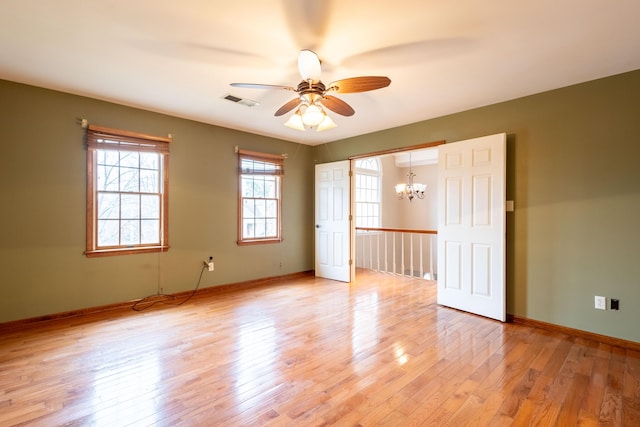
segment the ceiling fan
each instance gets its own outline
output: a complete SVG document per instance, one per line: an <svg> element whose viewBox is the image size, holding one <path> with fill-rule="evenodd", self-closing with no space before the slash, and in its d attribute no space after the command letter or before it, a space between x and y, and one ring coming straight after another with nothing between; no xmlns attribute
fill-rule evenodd
<svg viewBox="0 0 640 427"><path fill-rule="evenodd" d="M329 116L325 113L323 107L344 116L352 116L355 112L351 106L330 93L353 93L370 91L386 87L392 82L388 77L378 76L367 76L348 78L332 82L327 86L320 80L321 64L317 54L310 50L306 49L300 51L298 59L298 67L302 80L295 88L289 86L247 83L231 83L231 86L237 87L259 89L282 89L295 92L299 95L283 105L275 112L275 116L282 116L297 107L295 114L287 121L286 126L303 131L307 128L314 128L318 131L326 130L336 126Z"/></svg>

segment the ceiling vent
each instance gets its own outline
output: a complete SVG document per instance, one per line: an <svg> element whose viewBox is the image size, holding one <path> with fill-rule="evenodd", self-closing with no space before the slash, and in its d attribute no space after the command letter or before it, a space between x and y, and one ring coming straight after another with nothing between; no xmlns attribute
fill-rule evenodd
<svg viewBox="0 0 640 427"><path fill-rule="evenodd" d="M233 95L229 94L228 94L223 97L223 98L232 102L244 105L249 107L253 107L259 105L261 105L256 101L244 98L237 97Z"/></svg>

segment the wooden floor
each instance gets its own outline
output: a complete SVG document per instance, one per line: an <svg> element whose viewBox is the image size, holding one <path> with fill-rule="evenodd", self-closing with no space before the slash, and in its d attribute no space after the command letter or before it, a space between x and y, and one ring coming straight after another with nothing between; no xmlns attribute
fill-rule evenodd
<svg viewBox="0 0 640 427"><path fill-rule="evenodd" d="M558 426L591 425L640 426L640 353L526 326L501 323L438 306L435 302L435 283L360 271L357 282L348 284L309 277L226 294L199 296L180 306L155 306L143 312L124 310L50 322L20 330L0 332L0 425L56 426L60 425L259 426L313 426L318 425L359 426L468 425L489 426L512 425Z"/></svg>

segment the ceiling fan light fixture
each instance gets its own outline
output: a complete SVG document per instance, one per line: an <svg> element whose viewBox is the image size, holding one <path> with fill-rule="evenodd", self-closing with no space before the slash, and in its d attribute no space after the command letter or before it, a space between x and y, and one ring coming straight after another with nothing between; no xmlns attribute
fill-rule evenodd
<svg viewBox="0 0 640 427"><path fill-rule="evenodd" d="M317 105L313 104L307 107L305 111L302 115L302 121L306 126L313 127L317 126L327 117L325 113L322 108Z"/></svg>
<svg viewBox="0 0 640 427"><path fill-rule="evenodd" d="M285 126L289 127L289 128L301 131L305 131L306 130L302 119L302 115L299 109L298 109L288 120L285 124Z"/></svg>
<svg viewBox="0 0 640 427"><path fill-rule="evenodd" d="M325 116L323 120L317 127L316 131L318 132L331 129L336 127L337 126L330 117L330 116L325 114Z"/></svg>
<svg viewBox="0 0 640 427"><path fill-rule="evenodd" d="M292 114L284 125L294 130L305 131L309 128L315 127L317 132L331 129L337 127L337 126L330 117L330 116L325 113L322 108L315 105L308 106L303 104L293 115ZM310 108L312 107L307 119L310 117L313 119L310 123L305 123L305 115ZM318 116L323 117L319 124L309 124L314 123Z"/></svg>
<svg viewBox="0 0 640 427"><path fill-rule="evenodd" d="M320 131L331 129L337 126L323 108L346 117L352 116L355 112L351 106L337 97L329 94L333 92L340 93L352 93L365 92L386 87L391 83L389 77L371 76L352 77L335 81L327 86L320 80L321 68L321 61L316 53L305 48L298 55L298 68L303 80L295 87L279 85L270 85L250 83L231 83L231 86L253 89L282 89L295 92L297 97L289 100L276 111L274 116L279 117L288 113L297 107L296 111L284 125L295 130L304 131L308 128ZM238 102L239 97L232 97L232 100Z"/></svg>

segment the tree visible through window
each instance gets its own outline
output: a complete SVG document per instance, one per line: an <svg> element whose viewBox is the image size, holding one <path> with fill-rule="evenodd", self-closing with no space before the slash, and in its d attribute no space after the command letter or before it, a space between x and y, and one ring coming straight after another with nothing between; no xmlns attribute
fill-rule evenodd
<svg viewBox="0 0 640 427"><path fill-rule="evenodd" d="M381 174L380 160L376 158L368 158L356 160L356 181L355 185L356 197L356 227L364 227L379 228L381 225L381 190L380 186Z"/></svg>
<svg viewBox="0 0 640 427"><path fill-rule="evenodd" d="M281 180L284 173L282 156L239 150L239 207L238 244L250 244L278 242L282 240L281 231Z"/></svg>
<svg viewBox="0 0 640 427"><path fill-rule="evenodd" d="M151 252L168 250L167 214L168 166L168 138L154 137L99 127L90 126L87 134L88 154L88 165L87 256L118 254L136 252Z"/></svg>

